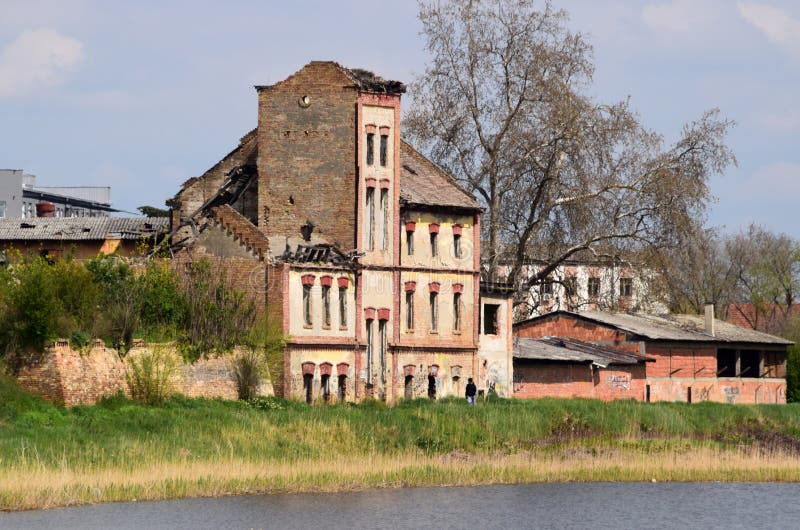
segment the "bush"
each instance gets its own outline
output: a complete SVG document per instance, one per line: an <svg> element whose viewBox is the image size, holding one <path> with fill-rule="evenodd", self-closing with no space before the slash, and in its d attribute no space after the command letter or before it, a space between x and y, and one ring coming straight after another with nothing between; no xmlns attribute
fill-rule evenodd
<svg viewBox="0 0 800 530"><path fill-rule="evenodd" d="M250 348L239 354L233 361L233 370L237 385L238 397L242 400L250 400L256 397L263 378L264 363L261 357L257 352L255 348Z"/></svg>
<svg viewBox="0 0 800 530"><path fill-rule="evenodd" d="M788 348L787 365L787 402L800 402L800 345L795 345Z"/></svg>
<svg viewBox="0 0 800 530"><path fill-rule="evenodd" d="M133 398L147 404L158 404L166 400L173 392L172 378L177 373L178 361L163 348L155 348L127 360L126 380Z"/></svg>

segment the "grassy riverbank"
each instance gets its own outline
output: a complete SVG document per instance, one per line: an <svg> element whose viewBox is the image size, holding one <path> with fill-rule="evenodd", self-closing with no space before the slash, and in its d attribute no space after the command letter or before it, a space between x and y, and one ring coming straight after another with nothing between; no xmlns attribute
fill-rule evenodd
<svg viewBox="0 0 800 530"><path fill-rule="evenodd" d="M620 481L643 480L705 480L800 481L800 405L729 406L717 404L649 404L584 400L490 401L471 408L459 400L434 403L416 400L390 409L375 403L352 406L317 407L266 399L258 407L244 403L176 398L154 408L116 397L94 407L57 408L19 390L14 383L0 375L0 510L40 508L91 502L286 491L333 491L386 487L590 480Z"/></svg>

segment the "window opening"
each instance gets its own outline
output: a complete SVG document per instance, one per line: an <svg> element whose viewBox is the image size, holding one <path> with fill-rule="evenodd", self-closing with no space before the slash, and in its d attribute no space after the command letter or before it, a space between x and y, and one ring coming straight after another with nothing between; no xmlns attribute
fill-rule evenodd
<svg viewBox="0 0 800 530"><path fill-rule="evenodd" d="M460 258L462 257L461 248L461 235L459 234L454 234L454 257L456 258Z"/></svg>
<svg viewBox="0 0 800 530"><path fill-rule="evenodd" d="M380 196L381 220L382 225L381 228L381 249L388 249L389 229L389 202L388 198L389 194L389 190L382 187Z"/></svg>
<svg viewBox="0 0 800 530"><path fill-rule="evenodd" d="M339 287L339 324L341 328L346 328L348 324L347 323L347 291L346 287Z"/></svg>
<svg viewBox="0 0 800 530"><path fill-rule="evenodd" d="M737 354L736 350L728 349L717 349L717 376L722 377L735 377L737 374Z"/></svg>
<svg viewBox="0 0 800 530"><path fill-rule="evenodd" d="M588 286L587 284L588 292L588 296L594 299L598 298L600 293L600 279L597 277L589 277L588 280Z"/></svg>
<svg viewBox="0 0 800 530"><path fill-rule="evenodd" d="M430 292L430 313L431 331L436 331L438 327L438 293L434 292Z"/></svg>
<svg viewBox="0 0 800 530"><path fill-rule="evenodd" d="M366 144L366 159L367 165L374 165L374 133L367 133Z"/></svg>
<svg viewBox="0 0 800 530"><path fill-rule="evenodd" d="M373 319L368 319L366 322L366 330L367 334L366 338L367 344L367 358L366 363L367 365L366 382L368 385L372 385L372 369L373 363L372 364L373 353Z"/></svg>
<svg viewBox="0 0 800 530"><path fill-rule="evenodd" d="M500 305L496 304L484 304L483 311L483 332L487 335L498 335L498 318Z"/></svg>
<svg viewBox="0 0 800 530"><path fill-rule="evenodd" d="M387 166L387 161L388 139L388 135L380 135L380 165L384 167Z"/></svg>
<svg viewBox="0 0 800 530"><path fill-rule="evenodd" d="M367 250L374 250L374 233L375 211L375 187L368 187L366 191L367 228Z"/></svg>
<svg viewBox="0 0 800 530"><path fill-rule="evenodd" d="M436 399L436 377L432 374L428 374L428 395L429 399Z"/></svg>
<svg viewBox="0 0 800 530"><path fill-rule="evenodd" d="M431 255L433 257L437 257L438 253L438 233L434 232L430 233Z"/></svg>
<svg viewBox="0 0 800 530"><path fill-rule="evenodd" d="M331 323L330 298L330 286L326 285L322 285L322 290L323 314L323 325L326 327L330 327Z"/></svg>
<svg viewBox="0 0 800 530"><path fill-rule="evenodd" d="M620 297L632 297L632 278L620 278Z"/></svg>
<svg viewBox="0 0 800 530"><path fill-rule="evenodd" d="M313 400L313 374L303 374L303 386L305 397L307 403L311 404Z"/></svg>
<svg viewBox="0 0 800 530"><path fill-rule="evenodd" d="M410 256L414 254L414 232L412 231L407 231L406 234L406 241L407 255L409 255Z"/></svg>
<svg viewBox="0 0 800 530"><path fill-rule="evenodd" d="M752 378L757 378L761 376L761 351L757 350L740 350L740 371L738 375L741 377Z"/></svg>
<svg viewBox="0 0 800 530"><path fill-rule="evenodd" d="M339 401L345 401L346 395L346 381L347 375L338 375L338 397Z"/></svg>
<svg viewBox="0 0 800 530"><path fill-rule="evenodd" d="M409 331L414 329L414 291L406 291L406 327Z"/></svg>
<svg viewBox="0 0 800 530"><path fill-rule="evenodd" d="M321 393L324 401L329 403L330 399L330 393L329 384L330 374L322 374L321 377Z"/></svg>
<svg viewBox="0 0 800 530"><path fill-rule="evenodd" d="M406 375L404 383L404 397L409 400L413 399L413 382L414 378L413 375Z"/></svg>
<svg viewBox="0 0 800 530"><path fill-rule="evenodd" d="M459 331L461 327L461 293L454 293L453 298L453 311L454 317L453 328L455 331Z"/></svg>
<svg viewBox="0 0 800 530"><path fill-rule="evenodd" d="M312 321L311 294L311 285L303 285L303 314L304 322L305 326L312 326Z"/></svg>

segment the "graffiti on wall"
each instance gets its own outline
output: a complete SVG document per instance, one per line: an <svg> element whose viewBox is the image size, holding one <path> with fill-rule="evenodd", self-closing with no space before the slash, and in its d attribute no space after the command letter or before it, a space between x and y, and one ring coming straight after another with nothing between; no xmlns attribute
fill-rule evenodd
<svg viewBox="0 0 800 530"><path fill-rule="evenodd" d="M608 377L608 384L613 388L625 390L630 390L630 376L626 375L612 375Z"/></svg>

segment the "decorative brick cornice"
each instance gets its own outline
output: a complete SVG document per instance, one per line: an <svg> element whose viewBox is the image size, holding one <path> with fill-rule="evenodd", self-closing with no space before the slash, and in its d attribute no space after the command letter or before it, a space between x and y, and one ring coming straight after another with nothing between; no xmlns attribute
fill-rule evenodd
<svg viewBox="0 0 800 530"><path fill-rule="evenodd" d="M416 222L414 221L406 221L405 223L405 227L407 232L414 232L416 228Z"/></svg>
<svg viewBox="0 0 800 530"><path fill-rule="evenodd" d="M404 289L407 293L409 291L414 292L416 289L416 282L414 281L406 281L404 285Z"/></svg>
<svg viewBox="0 0 800 530"><path fill-rule="evenodd" d="M377 184L377 180L375 178L369 177L370 178L365 178L365 184L367 188L375 188Z"/></svg>
<svg viewBox="0 0 800 530"><path fill-rule="evenodd" d="M389 189L390 187L390 180L388 179L381 179L380 182L380 188L383 189Z"/></svg>
<svg viewBox="0 0 800 530"><path fill-rule="evenodd" d="M459 235L459 237L462 233L462 225L458 224L454 224L452 228L452 230L454 235Z"/></svg>
<svg viewBox="0 0 800 530"><path fill-rule="evenodd" d="M340 288L348 288L349 286L349 279L346 277L339 277L337 280L339 289Z"/></svg>
<svg viewBox="0 0 800 530"><path fill-rule="evenodd" d="M338 363L337 366L337 375L342 376L347 376L348 374L349 368L349 364L347 363Z"/></svg>
<svg viewBox="0 0 800 530"><path fill-rule="evenodd" d="M311 274L306 274L301 277L302 283L304 285L313 285L315 281L315 276Z"/></svg>
<svg viewBox="0 0 800 530"><path fill-rule="evenodd" d="M387 126L380 126L379 129L380 135L384 135L388 136L389 134L390 128Z"/></svg>
<svg viewBox="0 0 800 530"><path fill-rule="evenodd" d="M377 310L379 320L388 321L390 317L390 310L387 308L381 308Z"/></svg>
<svg viewBox="0 0 800 530"><path fill-rule="evenodd" d="M463 284L458 283L454 283L452 288L454 293L463 293Z"/></svg>
<svg viewBox="0 0 800 530"><path fill-rule="evenodd" d="M376 316L376 312L375 308L369 307L364 309L365 319L368 320L374 320Z"/></svg>
<svg viewBox="0 0 800 530"><path fill-rule="evenodd" d="M329 276L325 275L327 276L322 276L320 279L320 283L322 286L326 286L330 287L332 284L333 276Z"/></svg>
<svg viewBox="0 0 800 530"><path fill-rule="evenodd" d="M429 285L429 292L434 293L438 293L440 289L440 283L438 282L430 282Z"/></svg>
<svg viewBox="0 0 800 530"><path fill-rule="evenodd" d="M375 134L377 129L377 127L373 124L367 124L366 123L365 128L366 133L371 134Z"/></svg>
<svg viewBox="0 0 800 530"><path fill-rule="evenodd" d="M437 223L430 223L429 226L429 232L432 233L438 233L439 231L440 225Z"/></svg>

